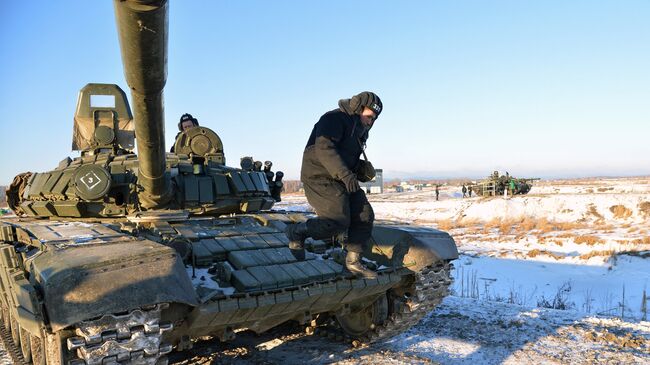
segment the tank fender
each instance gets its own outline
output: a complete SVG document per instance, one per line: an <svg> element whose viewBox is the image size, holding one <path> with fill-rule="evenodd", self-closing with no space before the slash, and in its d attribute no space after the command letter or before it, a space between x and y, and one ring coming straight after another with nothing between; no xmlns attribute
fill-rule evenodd
<svg viewBox="0 0 650 365"><path fill-rule="evenodd" d="M14 317L22 328L33 334L40 335L40 319L42 316L40 309L40 305L37 294L34 288L26 278L23 270L19 268L17 255L12 245L4 244L0 246L0 261L2 270L0 273L0 285L3 291L2 304L11 310Z"/></svg>
<svg viewBox="0 0 650 365"><path fill-rule="evenodd" d="M181 303L193 306L198 305L198 299L181 259L172 248L147 240L123 241L97 245L76 245L45 251L31 262L35 279L43 294L45 311L53 331L57 331L78 322L110 313L122 312L157 303Z"/></svg>
<svg viewBox="0 0 650 365"><path fill-rule="evenodd" d="M454 240L448 233L430 228L401 225L395 225L385 226L377 225L373 229L369 252L365 252L364 256L382 265L390 267L407 267L413 271L417 271L440 260L453 260L458 258L458 251Z"/></svg>

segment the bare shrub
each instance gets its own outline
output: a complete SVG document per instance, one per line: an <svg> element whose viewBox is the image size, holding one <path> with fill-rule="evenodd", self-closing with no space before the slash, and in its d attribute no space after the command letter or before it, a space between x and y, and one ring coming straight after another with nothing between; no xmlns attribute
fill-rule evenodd
<svg viewBox="0 0 650 365"><path fill-rule="evenodd" d="M614 205L609 208L609 209L613 214L615 219L624 219L628 218L632 215L632 211L623 205Z"/></svg>
<svg viewBox="0 0 650 365"><path fill-rule="evenodd" d="M650 202L646 201L639 203L638 206L640 212L643 216L645 218L649 218L650 216Z"/></svg>
<svg viewBox="0 0 650 365"><path fill-rule="evenodd" d="M579 244L586 244L590 246L592 246L596 244L600 244L604 243L599 237L591 235L584 235L582 236L578 236L574 238L574 243Z"/></svg>
<svg viewBox="0 0 650 365"><path fill-rule="evenodd" d="M558 288L556 293L553 298L548 299L543 296L538 299L537 304L538 307L550 308L554 309L567 310L576 307L574 303L569 301L569 295L572 289L571 282L567 281Z"/></svg>
<svg viewBox="0 0 650 365"><path fill-rule="evenodd" d="M585 192L589 194L594 193L594 190L590 188L587 188Z"/></svg>
<svg viewBox="0 0 650 365"><path fill-rule="evenodd" d="M608 188L598 188L597 191L600 192L612 191L615 188L611 187L606 187Z"/></svg>
<svg viewBox="0 0 650 365"><path fill-rule="evenodd" d="M302 190L302 183L298 180L284 180L283 183L283 192L286 193L292 193L300 191L301 188Z"/></svg>

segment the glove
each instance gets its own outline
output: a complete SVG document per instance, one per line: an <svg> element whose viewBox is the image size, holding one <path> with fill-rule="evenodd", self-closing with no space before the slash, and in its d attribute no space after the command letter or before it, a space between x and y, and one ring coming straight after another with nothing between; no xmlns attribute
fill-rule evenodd
<svg viewBox="0 0 650 365"><path fill-rule="evenodd" d="M356 174L355 174L350 171L345 175L341 177L341 181L345 184L346 189L349 193L353 193L359 190L360 188L357 178Z"/></svg>

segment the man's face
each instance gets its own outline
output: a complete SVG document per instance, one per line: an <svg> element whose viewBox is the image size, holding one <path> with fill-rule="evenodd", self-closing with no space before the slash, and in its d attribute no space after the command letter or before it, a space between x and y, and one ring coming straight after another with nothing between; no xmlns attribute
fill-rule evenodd
<svg viewBox="0 0 650 365"><path fill-rule="evenodd" d="M183 131L184 131L190 128L194 127L194 123L190 120L186 120L188 121L183 121L181 125Z"/></svg>
<svg viewBox="0 0 650 365"><path fill-rule="evenodd" d="M362 124L368 128L372 127L373 124L377 117L374 111L368 108L369 107L364 107L364 108L360 116L360 121L361 119Z"/></svg>

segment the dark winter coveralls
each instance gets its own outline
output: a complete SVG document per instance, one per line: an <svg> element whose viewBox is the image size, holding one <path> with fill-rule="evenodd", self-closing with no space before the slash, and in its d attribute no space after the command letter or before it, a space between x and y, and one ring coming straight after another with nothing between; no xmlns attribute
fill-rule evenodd
<svg viewBox="0 0 650 365"><path fill-rule="evenodd" d="M348 251L361 253L370 238L375 214L362 188L353 193L349 193L341 179L345 175L356 171L362 151L362 146L368 138L368 131L362 124L359 116L337 109L325 113L314 126L303 154L301 177L307 200L315 210L318 217L307 221L308 236L317 239L324 239L347 233L347 238L343 240Z"/></svg>

